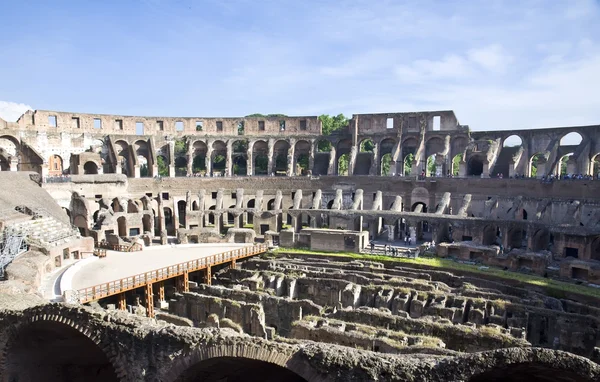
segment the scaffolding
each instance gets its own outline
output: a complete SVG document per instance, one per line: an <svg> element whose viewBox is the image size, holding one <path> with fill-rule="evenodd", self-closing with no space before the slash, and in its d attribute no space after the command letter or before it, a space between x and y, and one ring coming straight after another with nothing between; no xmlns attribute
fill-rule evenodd
<svg viewBox="0 0 600 382"><path fill-rule="evenodd" d="M5 279L5 268L13 261L15 257L24 252L27 251L27 245L25 241L25 237L20 233L15 232L9 229L5 229L2 235L2 240L0 243L0 279Z"/></svg>

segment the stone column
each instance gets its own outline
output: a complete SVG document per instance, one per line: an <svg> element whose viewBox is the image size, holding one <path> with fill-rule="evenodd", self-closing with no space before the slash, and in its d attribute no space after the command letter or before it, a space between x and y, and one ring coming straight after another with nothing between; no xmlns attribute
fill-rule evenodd
<svg viewBox="0 0 600 382"><path fill-rule="evenodd" d="M169 143L168 141L169 149L169 156L168 154L169 160L169 165L168 163L169 169L169 177L175 177L175 169L174 160L175 156L174 145L174 141L170 141ZM119 163L119 168L121 167Z"/></svg>
<svg viewBox="0 0 600 382"><path fill-rule="evenodd" d="M254 166L253 159L253 148L254 142L249 142L249 144L247 150L247 175L250 176L254 175L253 164Z"/></svg>
<svg viewBox="0 0 600 382"><path fill-rule="evenodd" d="M295 152L295 140L291 138L290 142L290 146L288 150L287 159L288 159L287 168L287 176L294 176L296 171L295 170L295 162L294 158Z"/></svg>
<svg viewBox="0 0 600 382"><path fill-rule="evenodd" d="M336 150L334 146L332 144L331 148L328 168L327 175L335 175L337 174L336 169Z"/></svg>
<svg viewBox="0 0 600 382"><path fill-rule="evenodd" d="M206 168L206 173L208 176L212 176L212 156L213 152L212 143L211 141L207 146L207 150L205 162Z"/></svg>
<svg viewBox="0 0 600 382"><path fill-rule="evenodd" d="M348 176L350 176L354 175L354 171L356 163L358 148L355 144L351 148L349 155L348 172Z"/></svg>
<svg viewBox="0 0 600 382"><path fill-rule="evenodd" d="M226 161L225 176L232 176L233 174L232 167L233 169L232 152L233 148L232 147L232 140L228 140L227 145Z"/></svg>
<svg viewBox="0 0 600 382"><path fill-rule="evenodd" d="M386 225L386 226L388 234L387 241L390 242L394 241L395 237L395 225L389 224Z"/></svg>
<svg viewBox="0 0 600 382"><path fill-rule="evenodd" d="M314 167L315 151L315 140L311 140L311 144L309 150L309 159L308 170L311 175L312 175Z"/></svg>
<svg viewBox="0 0 600 382"><path fill-rule="evenodd" d="M274 143L275 145L274 139L269 139L268 144L268 173L269 177L273 172L274 164Z"/></svg>
<svg viewBox="0 0 600 382"><path fill-rule="evenodd" d="M192 146L190 140L188 140L187 145L187 155L186 153L187 161L187 165L186 174L189 176L193 175L193 161Z"/></svg>

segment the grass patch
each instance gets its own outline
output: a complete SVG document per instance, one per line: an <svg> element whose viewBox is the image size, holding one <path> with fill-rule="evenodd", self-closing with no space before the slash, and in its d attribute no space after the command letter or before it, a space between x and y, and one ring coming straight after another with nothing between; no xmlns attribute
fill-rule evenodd
<svg viewBox="0 0 600 382"><path fill-rule="evenodd" d="M402 258L379 255L362 254L350 252L325 252L313 251L306 249L289 249L279 248L273 252L278 253L303 254L350 258L360 260L377 261L417 265L440 269L464 271L469 273L492 276L504 279L518 281L528 285L544 288L548 296L559 298L564 298L568 292L596 298L600 298L600 289L593 288L564 282L534 275L524 274L498 269L491 267L485 270L479 269L477 265L462 264L450 260L439 258Z"/></svg>

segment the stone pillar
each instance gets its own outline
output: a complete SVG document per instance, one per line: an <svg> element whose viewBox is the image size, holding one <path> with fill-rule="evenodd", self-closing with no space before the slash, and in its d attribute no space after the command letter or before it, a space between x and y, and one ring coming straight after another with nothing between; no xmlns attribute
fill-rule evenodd
<svg viewBox="0 0 600 382"><path fill-rule="evenodd" d="M253 157L253 142L250 142L248 146L247 153L247 176L251 176L254 175L253 164L254 166Z"/></svg>
<svg viewBox="0 0 600 382"><path fill-rule="evenodd" d="M295 176L296 171L295 170L295 162L294 158L295 150L295 140L291 139L290 146L288 150L287 159L288 160L287 167L287 176Z"/></svg>
<svg viewBox="0 0 600 382"><path fill-rule="evenodd" d="M395 237L395 226L390 224L386 225L386 226L388 234L387 241L390 242L394 241Z"/></svg>
<svg viewBox="0 0 600 382"><path fill-rule="evenodd" d="M209 144L207 150L205 162L206 168L206 173L208 176L212 176L212 155L213 153L212 142L209 142Z"/></svg>
<svg viewBox="0 0 600 382"><path fill-rule="evenodd" d="M43 163L41 167L42 173L42 179L44 179L47 177L48 177L49 172L48 163ZM12 170L12 167L11 169L11 171L14 171L16 170ZM12 166L12 164L11 162L11 168Z"/></svg>
<svg viewBox="0 0 600 382"><path fill-rule="evenodd" d="M273 172L274 164L274 143L275 145L274 139L269 139L268 144L268 173L269 177Z"/></svg>
<svg viewBox="0 0 600 382"><path fill-rule="evenodd" d="M412 243L415 244L417 243L417 230L415 226L414 225L410 225L412 226L409 226L409 236L411 240Z"/></svg>
<svg viewBox="0 0 600 382"><path fill-rule="evenodd" d="M331 148L328 168L327 175L337 175L336 166L336 150L334 146L332 144Z"/></svg>
<svg viewBox="0 0 600 382"><path fill-rule="evenodd" d="M568 160L567 159L566 173L569 174L574 174L578 173L577 168L577 162L574 158L574 156L570 156Z"/></svg>
<svg viewBox="0 0 600 382"><path fill-rule="evenodd" d="M355 169L358 147L354 144L351 148L349 155L348 172L348 176L352 176L354 173L354 169Z"/></svg>
<svg viewBox="0 0 600 382"><path fill-rule="evenodd" d="M225 176L227 176L231 177L233 174L232 167L233 169L232 150L233 152L232 144L232 140L228 140L227 145L226 161Z"/></svg>
<svg viewBox="0 0 600 382"><path fill-rule="evenodd" d="M467 175L467 165L465 161L463 160L462 159L459 163L459 172L458 176L461 177L466 177Z"/></svg>
<svg viewBox="0 0 600 382"><path fill-rule="evenodd" d="M486 159L484 162L483 160L483 171L481 175L481 178L490 178L490 176L489 171L490 171L489 167L489 163Z"/></svg>
<svg viewBox="0 0 600 382"><path fill-rule="evenodd" d="M174 160L175 156L174 145L174 141L170 141L169 143L168 141L169 149L169 177L174 177L176 176L175 169Z"/></svg>
<svg viewBox="0 0 600 382"><path fill-rule="evenodd" d="M186 174L190 177L193 173L193 161L192 146L190 141L188 139L187 146L187 153L186 155L187 159L187 163Z"/></svg>
<svg viewBox="0 0 600 382"><path fill-rule="evenodd" d="M138 164L134 165L134 178L139 178L141 177L140 172L140 166L141 165Z"/></svg>
<svg viewBox="0 0 600 382"><path fill-rule="evenodd" d="M311 144L309 150L309 156L308 171L312 176L314 166L315 144L315 140L311 140Z"/></svg>

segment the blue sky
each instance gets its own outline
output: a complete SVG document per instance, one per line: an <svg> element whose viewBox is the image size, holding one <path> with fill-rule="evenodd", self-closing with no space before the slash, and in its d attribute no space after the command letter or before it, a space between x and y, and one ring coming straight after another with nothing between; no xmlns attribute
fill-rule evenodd
<svg viewBox="0 0 600 382"><path fill-rule="evenodd" d="M0 1L3 15L0 25L0 117L14 121L26 108L113 114L163 116L241 116L253 113L282 113L290 115L343 114L454 109L460 121L475 130L532 128L600 123L600 13L600 0L360 1L215 0L41 1Z"/></svg>

